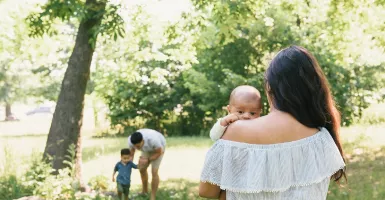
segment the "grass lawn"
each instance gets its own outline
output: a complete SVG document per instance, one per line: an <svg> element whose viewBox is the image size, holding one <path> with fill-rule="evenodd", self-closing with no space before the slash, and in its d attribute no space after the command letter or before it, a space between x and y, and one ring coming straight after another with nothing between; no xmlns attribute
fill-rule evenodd
<svg viewBox="0 0 385 200"><path fill-rule="evenodd" d="M348 159L347 166L347 170L348 184L343 184L341 187L336 184L331 184L329 191L328 199L343 200L369 200L376 199L381 200L385 199L385 146L381 148L373 149L362 147L355 149L355 153L350 154Z"/></svg>
<svg viewBox="0 0 385 200"><path fill-rule="evenodd" d="M173 199L178 200L201 200L205 199L198 196L198 182L194 181L190 181L185 179L169 179L169 180L162 182L161 188L160 188L158 193L157 194L157 198L161 200L169 200ZM141 190L141 187L138 185L133 188L133 195L131 195L132 199L139 200L147 200L150 198L146 197L137 196L137 192L138 194Z"/></svg>
<svg viewBox="0 0 385 200"><path fill-rule="evenodd" d="M342 129L342 138L347 160L347 166L348 184L344 183L340 186L334 183L331 184L328 199L355 199L359 200L372 199L385 199L385 136L384 132L385 128L385 124L373 126L354 126ZM168 146L160 171L160 175L162 180L159 195L162 199L198 199L197 194L197 190L200 172L206 151L212 143L208 138L196 137L178 137L174 138L167 138ZM112 172L113 166L119 159L119 150L126 146L127 138L118 137L114 138L93 138L89 137L84 139L84 158L83 173L86 180L98 175L106 176L110 179ZM15 162L27 160L32 151L42 152L45 144L46 136L26 136L24 137L2 137L0 143L3 148L7 148L15 158ZM133 194L139 191L140 177L138 172L134 172L132 176L133 184ZM1 151L0 161L4 161L4 151ZM111 191L115 187L115 183L109 182ZM135 197L135 199L146 199L141 197Z"/></svg>

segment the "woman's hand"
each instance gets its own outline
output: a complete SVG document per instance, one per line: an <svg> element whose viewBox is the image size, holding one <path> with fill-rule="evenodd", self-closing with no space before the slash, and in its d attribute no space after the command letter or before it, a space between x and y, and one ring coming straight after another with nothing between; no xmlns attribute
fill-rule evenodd
<svg viewBox="0 0 385 200"><path fill-rule="evenodd" d="M219 200L226 200L226 190L221 190Z"/></svg>

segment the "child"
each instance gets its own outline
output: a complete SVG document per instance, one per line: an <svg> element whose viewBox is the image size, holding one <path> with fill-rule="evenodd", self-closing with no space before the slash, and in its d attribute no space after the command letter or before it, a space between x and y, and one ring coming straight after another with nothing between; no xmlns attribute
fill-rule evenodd
<svg viewBox="0 0 385 200"><path fill-rule="evenodd" d="M129 195L130 185L131 172L132 168L137 169L138 169L137 165L136 165L132 162L132 158L130 154L130 150L126 148L121 150L121 161L118 162L115 166L113 174L112 181L115 182L115 175L118 171L118 175L116 179L117 184L117 188L119 199L123 200L122 199L122 194L124 195L124 199L127 200Z"/></svg>
<svg viewBox="0 0 385 200"><path fill-rule="evenodd" d="M238 120L243 120L254 119L259 117L262 109L262 106L260 92L255 88L251 86L244 85L236 87L231 93L229 105L227 105L227 110L229 114L224 117L219 119L213 127L210 132L210 138L214 141L220 139L223 135L228 125Z"/></svg>

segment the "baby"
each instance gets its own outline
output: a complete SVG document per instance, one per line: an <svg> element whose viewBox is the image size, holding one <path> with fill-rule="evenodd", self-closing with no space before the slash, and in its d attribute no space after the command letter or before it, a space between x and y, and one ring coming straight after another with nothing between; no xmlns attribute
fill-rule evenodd
<svg viewBox="0 0 385 200"><path fill-rule="evenodd" d="M256 88L246 85L236 87L231 93L229 105L227 105L228 115L224 117L219 119L213 127L210 132L210 138L214 141L220 139L223 135L228 125L238 120L243 120L254 119L260 117L261 112L262 108L261 97L260 92Z"/></svg>

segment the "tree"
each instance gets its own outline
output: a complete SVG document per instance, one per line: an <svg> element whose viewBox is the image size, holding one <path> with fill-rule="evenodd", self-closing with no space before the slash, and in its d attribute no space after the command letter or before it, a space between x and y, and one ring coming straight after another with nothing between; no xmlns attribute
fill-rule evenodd
<svg viewBox="0 0 385 200"><path fill-rule="evenodd" d="M177 23L168 25L167 30L152 28L162 23L155 19L146 17L146 13L130 9L135 14L129 17L130 26L126 28L126 37L119 39L114 43L109 43L108 37L98 40L97 57L94 62L95 70L91 77L96 93L104 99L109 108L109 115L112 125L123 126L127 131L144 126L166 129L173 134L194 135L204 133L211 125L214 119L224 114L223 106L227 104L230 91L239 84L252 84L263 92L263 75L268 62L277 51L292 44L303 45L315 54L326 74L333 88L333 92L344 117L344 124L353 123L370 101L376 100L375 92L381 87L382 74L378 73L384 61L380 42L384 41L374 27L383 27L382 21L381 5L372 5L365 0L360 0L359 4L352 1L345 4L338 1L323 2L312 4L307 1L271 1L248 0L244 1L193 1L195 10L185 14ZM378 55L376 61L362 56L362 52ZM356 13L367 13L372 11L379 15L357 15ZM353 26L366 27L364 31L356 31ZM264 97L264 113L269 109ZM370 26L363 23L370 21ZM356 81L358 73L361 78Z"/></svg>
<svg viewBox="0 0 385 200"><path fill-rule="evenodd" d="M98 52L98 57L95 63L96 70L94 75L95 87L97 94L103 98L109 108L109 115L112 125L123 126L125 132L131 132L133 129L145 126L159 130L164 133L172 128L166 126L170 123L174 107L180 103L178 99L179 95L175 90L178 80L182 72L190 67L195 61L195 48L193 45L195 38L191 31L184 31L180 23L173 24L163 23L159 21L148 13L140 6L135 6L130 9L129 21L131 26L126 29L126 34L125 38L119 38L115 43L106 45L102 44Z"/></svg>
<svg viewBox="0 0 385 200"><path fill-rule="evenodd" d="M166 54L162 51L168 51L170 41L159 43L147 36L150 27L160 22L154 20L149 24L131 27L132 32L140 32L139 36L133 36L131 40L139 42L125 46L125 42L113 51L117 57L104 56L103 66L111 65L116 71L103 67L106 75L100 75L97 82L102 84L95 86L102 88L101 93L110 109L109 116L113 125L119 125L129 129L147 126L158 129L159 123L153 123L159 120L161 126L173 135L190 135L205 134L216 118L225 114L222 107L228 103L229 94L234 87L241 84L249 84L255 86L264 94L264 71L274 53L292 44L303 45L315 54L328 78L334 95L344 117L344 125L352 124L361 116L362 112L371 102L379 99L376 93L382 86L383 74L384 52L381 47L379 34L375 27L383 27L383 20L380 5L372 5L363 0L358 3L352 2L345 4L338 1L323 2L311 4L307 1L263 1L257 0L235 1L193 1L195 10L185 14L176 24L169 27L168 35L177 38L189 37L194 41L172 46L175 52L190 52L189 56L177 55L182 59L195 60L182 70L172 71L168 68L178 62L172 62L173 54ZM163 76L165 85L154 84L152 73L159 67L172 75ZM363 51L367 54L376 54L376 60L362 56ZM156 56L152 50L154 45L161 55L166 55L166 58ZM161 31L152 31L152 38L165 34ZM263 98L265 114L268 109L267 98ZM361 31L354 30L356 26L368 27ZM107 84L113 83L115 87L105 90ZM375 11L379 16L364 14ZM116 55L123 48L125 53ZM144 22L142 14L139 19ZM375 40L370 39L373 35Z"/></svg>
<svg viewBox="0 0 385 200"><path fill-rule="evenodd" d="M197 0L192 2L197 10L207 14L205 26L202 34L203 42L198 46L207 53L197 54L202 56L199 61L206 61L212 69L222 68L231 63L222 58L228 46L238 42L242 39L247 41L250 47L256 50L256 54L250 55L254 61L247 64L240 62L235 66L239 69L248 67L246 77L255 72L262 74L266 65L274 52L292 44L304 46L316 55L331 85L333 94L342 113L343 119L343 124L348 125L355 122L362 115L362 111L373 101L380 100L381 95L376 95L383 86L384 62L385 64L384 53L379 35L384 34L383 29L384 20L383 4L373 4L368 0L352 1L336 1L312 3L305 0L291 2L283 1L271 1L249 0L240 2L234 1L203 1ZM230 71L245 76L234 68ZM215 74L215 69L210 72ZM213 102L209 101L202 104Z"/></svg>
<svg viewBox="0 0 385 200"><path fill-rule="evenodd" d="M29 38L23 37L27 29L27 25L22 18L26 16L26 12L29 8L25 6L14 7L14 9L10 10L7 4L8 2L3 2L0 7L1 12L8 16L2 20L0 24L0 30L7 30L0 33L0 102L5 103L5 120L11 119L12 111L12 103L19 102L25 100L32 86L30 83L35 81L30 70L32 69L31 56L34 45L34 41Z"/></svg>
<svg viewBox="0 0 385 200"><path fill-rule="evenodd" d="M69 54L73 47L68 44L60 41L71 41L75 31L71 24L53 24L61 34L52 37L46 36L39 38L24 37L28 30L28 25L25 19L34 8L33 4L22 2L15 7L13 1L5 1L0 4L1 13L7 16L1 21L0 26L2 30L8 30L0 33L0 101L6 105L6 120L12 112L12 104L33 100L42 101L47 100L56 101L60 86L59 79L64 75L63 64L68 62ZM11 5L13 9L9 9Z"/></svg>
<svg viewBox="0 0 385 200"><path fill-rule="evenodd" d="M121 33L122 20L117 13L118 6L111 4L107 4L107 0L86 0L85 2L78 0L60 1L62 0L50 0L43 7L43 12L31 14L27 19L31 26L31 30L30 34L33 36L40 36L46 33L51 34L55 34L55 30L51 26L55 18L59 18L63 21L67 21L75 19L79 20L79 25L74 48L68 62L68 66L63 79L55 111L47 140L44 156L45 159L52 158L52 166L56 171L68 166L65 161L71 161L70 154L68 151L71 145L75 145L76 149L75 160L76 177L81 181L81 168L82 158L81 135L80 131L82 124L82 119L85 93L90 74L90 68L98 34L109 33L113 33L116 39L118 33Z"/></svg>

